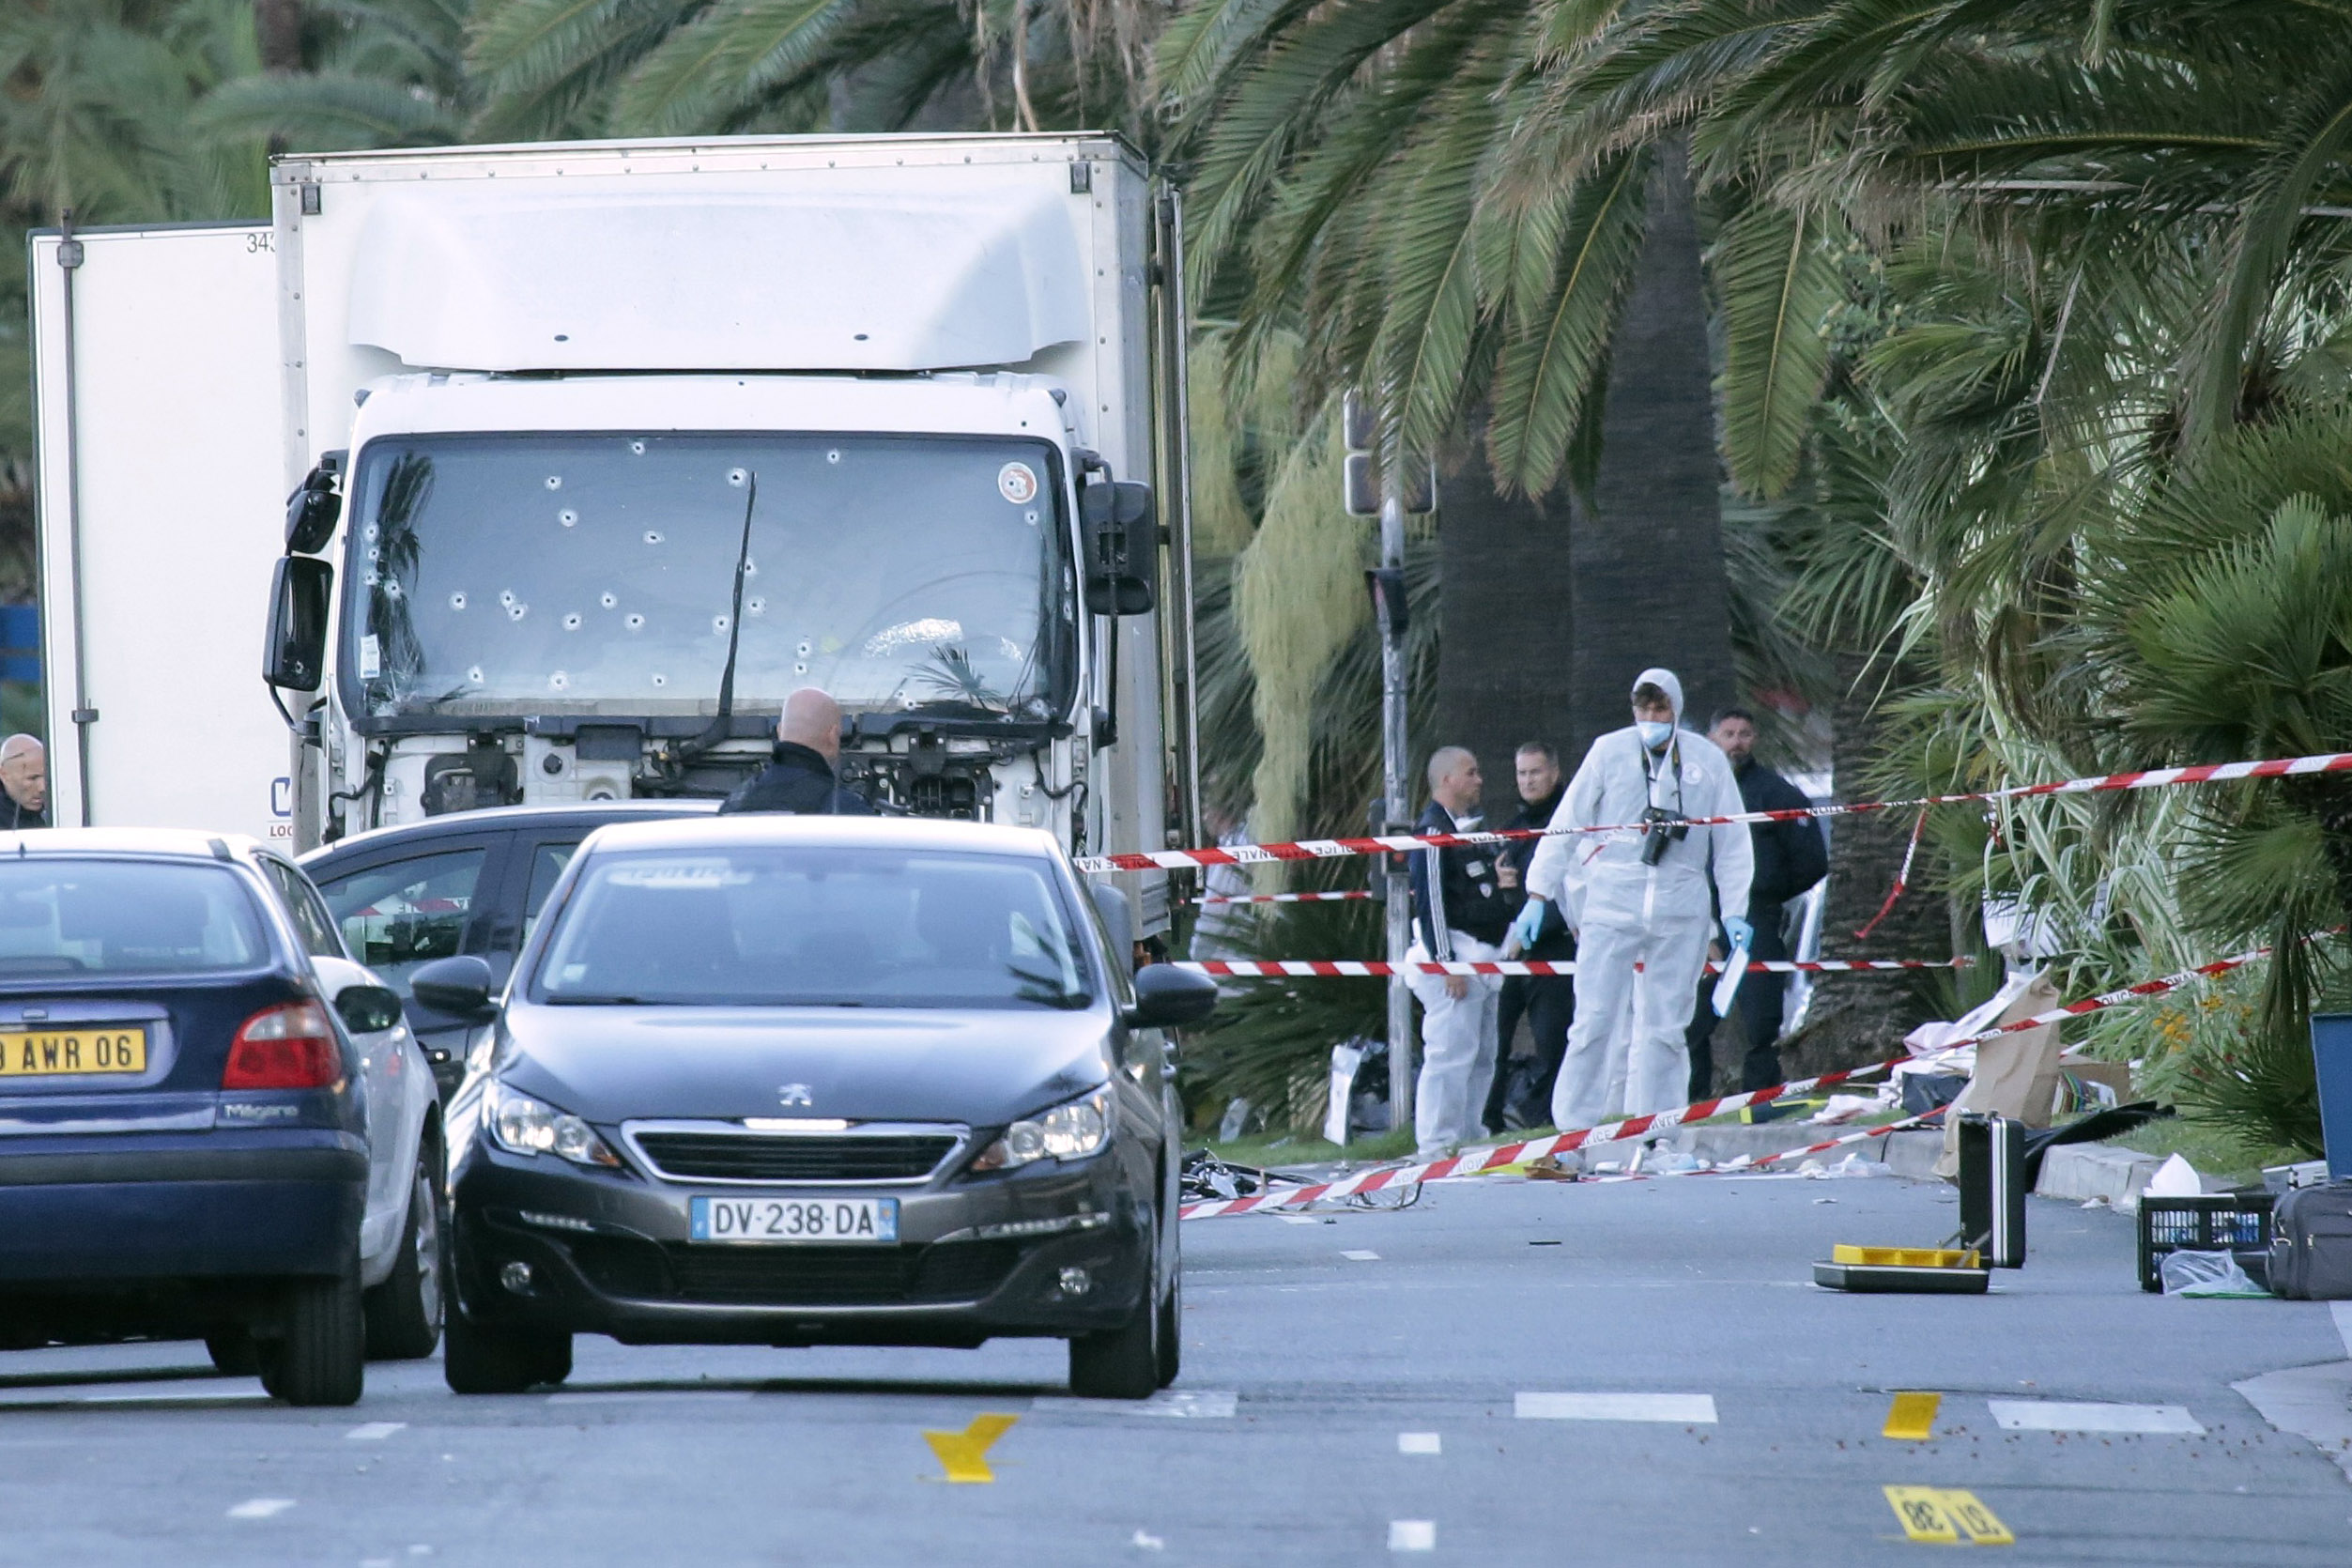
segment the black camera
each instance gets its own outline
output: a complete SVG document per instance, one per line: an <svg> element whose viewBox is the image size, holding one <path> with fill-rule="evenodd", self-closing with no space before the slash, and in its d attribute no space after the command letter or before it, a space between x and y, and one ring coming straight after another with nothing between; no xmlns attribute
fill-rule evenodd
<svg viewBox="0 0 2352 1568"><path fill-rule="evenodd" d="M1652 868L1659 864L1669 843L1683 840L1689 830L1689 822L1678 813L1653 805L1644 810L1642 818L1643 839L1640 853L1641 863Z"/></svg>

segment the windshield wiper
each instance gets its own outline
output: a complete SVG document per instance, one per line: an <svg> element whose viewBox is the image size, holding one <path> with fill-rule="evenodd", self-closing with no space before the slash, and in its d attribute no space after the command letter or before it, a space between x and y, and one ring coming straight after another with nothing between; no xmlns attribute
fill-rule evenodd
<svg viewBox="0 0 2352 1568"><path fill-rule="evenodd" d="M738 557L734 569L727 651L714 719L700 734L681 744L678 754L682 760L701 756L727 738L730 725L742 621L744 594L757 492L756 471L746 469L746 501Z"/></svg>

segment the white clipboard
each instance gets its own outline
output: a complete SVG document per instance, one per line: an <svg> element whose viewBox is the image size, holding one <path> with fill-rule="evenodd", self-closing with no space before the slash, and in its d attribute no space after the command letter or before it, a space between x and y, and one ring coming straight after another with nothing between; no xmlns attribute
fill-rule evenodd
<svg viewBox="0 0 2352 1568"><path fill-rule="evenodd" d="M1718 1018L1727 1017L1747 970L1750 949L1748 945L1743 945L1734 948L1724 961L1723 969L1714 989L1711 999L1712 1009Z"/></svg>

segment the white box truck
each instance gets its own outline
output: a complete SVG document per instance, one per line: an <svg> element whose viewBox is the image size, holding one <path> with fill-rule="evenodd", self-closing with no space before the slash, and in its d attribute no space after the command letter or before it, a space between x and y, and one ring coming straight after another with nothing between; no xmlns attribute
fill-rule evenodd
<svg viewBox="0 0 2352 1568"><path fill-rule="evenodd" d="M366 828L497 805L724 793L762 765L783 698L804 684L827 689L844 708L843 778L890 809L1050 827L1076 853L1199 841L1176 210L1133 150L1109 134L752 138L458 147L279 158L271 223L41 232L31 242L54 821L222 827L315 844ZM1165 882L1133 887L1145 931L1165 926Z"/></svg>

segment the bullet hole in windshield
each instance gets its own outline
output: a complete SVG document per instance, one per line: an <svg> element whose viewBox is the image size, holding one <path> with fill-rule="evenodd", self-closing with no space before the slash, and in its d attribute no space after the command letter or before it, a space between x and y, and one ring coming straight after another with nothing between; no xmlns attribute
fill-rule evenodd
<svg viewBox="0 0 2352 1568"><path fill-rule="evenodd" d="M796 661L793 666L793 672L797 675L804 675L807 673L808 666L805 661Z"/></svg>
<svg viewBox="0 0 2352 1568"><path fill-rule="evenodd" d="M453 592L449 597L450 607L454 611L463 611L467 607L467 595L462 592Z"/></svg>
<svg viewBox="0 0 2352 1568"><path fill-rule="evenodd" d="M840 460L840 453L838 450L828 450L826 453L826 461L830 464L838 464Z"/></svg>
<svg viewBox="0 0 2352 1568"><path fill-rule="evenodd" d="M558 519L561 526L568 529L576 526L578 521L578 515L575 509L564 508L559 511Z"/></svg>
<svg viewBox="0 0 2352 1568"><path fill-rule="evenodd" d="M1033 527L1038 525L1039 521L1039 513L1034 509L1024 511L1024 522Z"/></svg>
<svg viewBox="0 0 2352 1568"><path fill-rule="evenodd" d="M606 608L611 608L617 607L617 596L608 591L600 594L600 605Z"/></svg>
<svg viewBox="0 0 2352 1568"><path fill-rule="evenodd" d="M582 623L582 616L577 612L569 612L562 617L561 622L562 627L567 631L576 631Z"/></svg>
<svg viewBox="0 0 2352 1568"><path fill-rule="evenodd" d="M748 477L746 469L739 468L730 470L727 476L728 483L732 486L740 487L745 484Z"/></svg>
<svg viewBox="0 0 2352 1568"><path fill-rule="evenodd" d="M377 546L370 546L366 551L366 560L372 562L380 560L380 550Z"/></svg>
<svg viewBox="0 0 2352 1568"><path fill-rule="evenodd" d="M529 605L520 602L516 602L507 606L507 611L512 621L518 622L528 614Z"/></svg>
<svg viewBox="0 0 2352 1568"><path fill-rule="evenodd" d="M629 449L633 454L642 455L647 450L645 441L641 439L634 439L629 444Z"/></svg>
<svg viewBox="0 0 2352 1568"><path fill-rule="evenodd" d="M370 522L363 530L362 536L365 540L374 541L378 537L378 525Z"/></svg>
<svg viewBox="0 0 2352 1568"><path fill-rule="evenodd" d="M650 546L660 546L664 541L664 536L660 530L649 530L644 532L644 542Z"/></svg>
<svg viewBox="0 0 2352 1568"><path fill-rule="evenodd" d="M469 668L468 678L469 684L477 685L484 684L485 678L483 669L479 665Z"/></svg>
<svg viewBox="0 0 2352 1568"><path fill-rule="evenodd" d="M730 618L723 614L713 617L713 628L715 633L724 636L727 632L730 624Z"/></svg>
<svg viewBox="0 0 2352 1568"><path fill-rule="evenodd" d="M377 586L380 579L379 575L375 569L371 569L364 575L363 581L364 585L371 588Z"/></svg>
<svg viewBox="0 0 2352 1568"><path fill-rule="evenodd" d="M657 688L666 686L667 681L666 675L659 673L653 673L651 677L652 684Z"/></svg>
<svg viewBox="0 0 2352 1568"><path fill-rule="evenodd" d="M812 653L812 643L807 639L804 638L797 643L795 651L798 655L805 658Z"/></svg>
<svg viewBox="0 0 2352 1568"><path fill-rule="evenodd" d="M403 591L400 582L395 578L386 578L383 585L384 591L387 596L396 600L402 597Z"/></svg>
<svg viewBox="0 0 2352 1568"><path fill-rule="evenodd" d="M763 614L765 606L764 598L756 597L747 601L746 608L748 616L756 617Z"/></svg>
<svg viewBox="0 0 2352 1568"><path fill-rule="evenodd" d="M568 672L558 670L552 673L550 677L550 685L553 690L561 691L568 688L569 681Z"/></svg>
<svg viewBox="0 0 2352 1568"><path fill-rule="evenodd" d="M562 482L561 475L548 475L545 482L546 488L552 491L561 488Z"/></svg>
<svg viewBox="0 0 2352 1568"><path fill-rule="evenodd" d="M633 613L624 618L624 627L632 632L640 629L644 623L644 616L640 613Z"/></svg>

